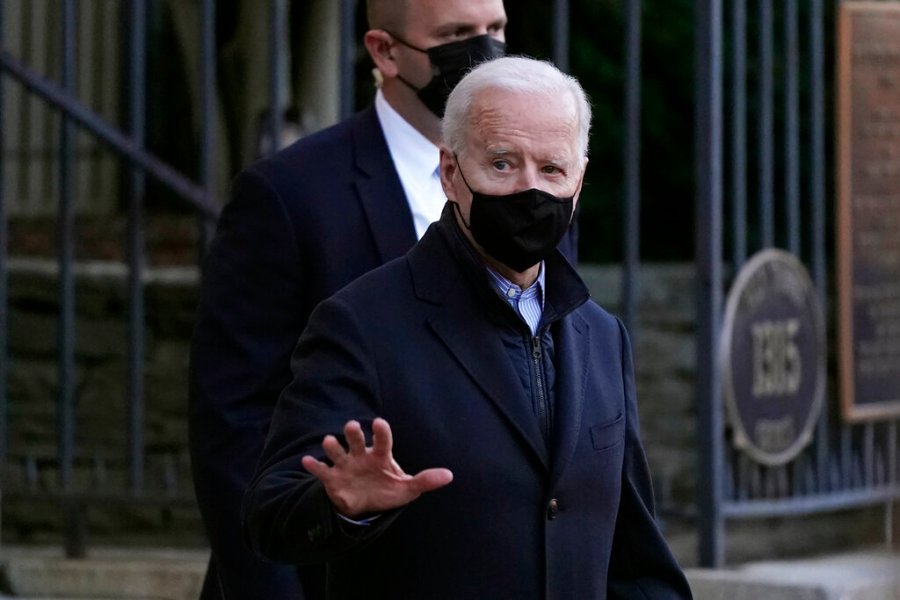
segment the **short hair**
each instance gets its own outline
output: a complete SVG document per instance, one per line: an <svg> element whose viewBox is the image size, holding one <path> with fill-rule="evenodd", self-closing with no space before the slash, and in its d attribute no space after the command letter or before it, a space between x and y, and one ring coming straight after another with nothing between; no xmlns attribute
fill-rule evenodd
<svg viewBox="0 0 900 600"><path fill-rule="evenodd" d="M532 95L559 96L567 93L574 103L578 125L577 146L582 157L588 157L588 137L591 120L591 108L586 93L575 78L562 72L551 63L521 56L507 56L482 63L470 71L453 90L448 99L442 123L442 136L444 144L453 152L460 152L464 145L470 110L474 100L480 92L490 89L496 89Z"/></svg>
<svg viewBox="0 0 900 600"><path fill-rule="evenodd" d="M369 29L379 29L397 33L404 33L409 0L366 0L367 18Z"/></svg>

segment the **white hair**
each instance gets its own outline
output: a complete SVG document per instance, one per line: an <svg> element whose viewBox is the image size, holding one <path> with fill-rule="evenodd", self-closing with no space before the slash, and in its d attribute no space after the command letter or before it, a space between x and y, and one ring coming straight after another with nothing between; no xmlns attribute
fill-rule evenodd
<svg viewBox="0 0 900 600"><path fill-rule="evenodd" d="M507 56L482 63L470 71L453 90L448 99L442 123L442 136L444 144L453 152L459 152L463 149L471 106L476 96L486 89L497 89L532 95L541 95L556 98L567 93L573 101L578 121L578 151L586 159L588 151L588 136L591 119L591 108L585 92L577 80L561 71L549 62L518 56Z"/></svg>

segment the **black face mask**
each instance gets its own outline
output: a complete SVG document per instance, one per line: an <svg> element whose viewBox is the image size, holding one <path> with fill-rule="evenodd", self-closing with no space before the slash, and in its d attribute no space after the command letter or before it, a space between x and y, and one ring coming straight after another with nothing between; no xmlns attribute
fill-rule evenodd
<svg viewBox="0 0 900 600"><path fill-rule="evenodd" d="M460 169L460 175L472 195L470 214L470 223L466 225L476 242L492 257L517 272L521 273L543 260L558 246L570 223L573 212L574 196L561 198L535 188L506 195L487 195L472 190Z"/></svg>
<svg viewBox="0 0 900 600"><path fill-rule="evenodd" d="M411 49L428 54L432 69L432 77L428 84L419 90L399 74L398 79L415 91L423 104L437 116L443 118L447 98L453 89L470 69L479 64L505 55L505 44L487 35L481 35L424 49L414 46L391 32L392 37Z"/></svg>

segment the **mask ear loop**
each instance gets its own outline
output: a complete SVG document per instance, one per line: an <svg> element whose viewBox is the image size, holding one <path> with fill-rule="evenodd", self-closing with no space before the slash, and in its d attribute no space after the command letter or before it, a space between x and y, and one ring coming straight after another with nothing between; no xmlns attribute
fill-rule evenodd
<svg viewBox="0 0 900 600"><path fill-rule="evenodd" d="M580 193L583 187L584 181L586 174L587 173L583 172L580 180L575 192L572 197L573 199L573 207L572 212L570 216L569 223L569 227L573 223L575 216L577 207L574 201L576 196L580 196Z"/></svg>
<svg viewBox="0 0 900 600"><path fill-rule="evenodd" d="M447 200L452 204L453 204L456 211L459 216L460 220L462 221L466 228L467 229L471 231L471 227L470 226L465 220L461 213L461 210L458 203L454 201L451 201Z"/></svg>
<svg viewBox="0 0 900 600"><path fill-rule="evenodd" d="M396 34L389 30L384 29L384 31L403 45L416 51L427 54L429 52L425 49L423 49L413 45L400 36Z"/></svg>
<svg viewBox="0 0 900 600"><path fill-rule="evenodd" d="M383 30L399 43L415 51L428 54L427 50L418 47L411 44L398 35L388 30ZM397 72L396 78L417 94L420 93L423 88L417 88L409 81Z"/></svg>
<svg viewBox="0 0 900 600"><path fill-rule="evenodd" d="M458 159L458 155L454 152L453 154L454 158L457 163L458 171L460 174L463 181L474 200L474 193L467 181L462 170ZM467 223L462 215L458 202L447 200L454 205L454 206L461 220L467 228L471 231L471 227L469 223Z"/></svg>
<svg viewBox="0 0 900 600"><path fill-rule="evenodd" d="M458 156L454 151L453 156L457 163L458 169L463 181L470 193L474 196L474 192L471 187L468 183L465 177L458 159Z"/></svg>

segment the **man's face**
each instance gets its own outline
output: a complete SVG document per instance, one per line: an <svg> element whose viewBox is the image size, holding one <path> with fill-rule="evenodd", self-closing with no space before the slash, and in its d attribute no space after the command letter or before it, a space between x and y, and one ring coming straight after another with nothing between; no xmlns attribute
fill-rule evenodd
<svg viewBox="0 0 900 600"><path fill-rule="evenodd" d="M424 49L487 34L500 41L505 41L505 28L507 19L502 0L409 0L403 32L397 32L411 45ZM423 87L430 81L432 74L428 56L396 42L393 47L393 55L399 69L416 87Z"/></svg>
<svg viewBox="0 0 900 600"><path fill-rule="evenodd" d="M558 197L578 196L587 160L578 151L578 123L574 101L570 96L534 96L497 89L486 89L476 96L470 109L464 149L455 156L448 148L441 147L441 180L448 199L457 203L465 223L469 223L472 195L465 182L474 190L488 195L504 195L536 188Z"/></svg>

